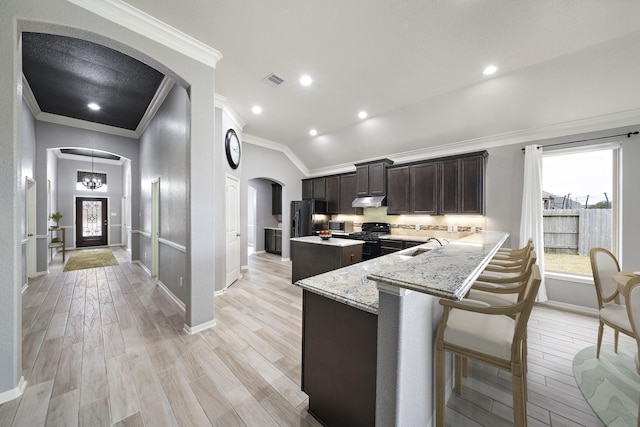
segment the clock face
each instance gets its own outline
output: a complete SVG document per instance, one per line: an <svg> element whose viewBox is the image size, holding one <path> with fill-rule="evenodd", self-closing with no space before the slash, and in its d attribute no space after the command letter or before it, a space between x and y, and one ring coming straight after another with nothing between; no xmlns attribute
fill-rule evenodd
<svg viewBox="0 0 640 427"><path fill-rule="evenodd" d="M229 129L226 134L225 142L225 146L226 156L230 166L234 169L238 167L240 162L241 152L240 143L236 133L233 129Z"/></svg>

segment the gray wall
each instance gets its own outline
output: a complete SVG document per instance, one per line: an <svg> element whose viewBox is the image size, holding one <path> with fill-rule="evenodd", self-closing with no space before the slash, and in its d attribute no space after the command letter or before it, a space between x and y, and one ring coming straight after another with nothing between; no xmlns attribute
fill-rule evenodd
<svg viewBox="0 0 640 427"><path fill-rule="evenodd" d="M137 233L132 236L133 240L138 240L140 247L140 261L151 270L151 243L149 235L151 231L151 182L159 178L160 195L159 230L160 243L159 258L159 280L164 284L182 301L186 303L186 296L184 286L180 287L180 278L186 278L186 250L179 248L186 248L187 243L188 203L188 181L187 158L189 147L189 98L184 88L175 85L140 139L140 180L141 184L140 213L140 229L144 234Z"/></svg>
<svg viewBox="0 0 640 427"><path fill-rule="evenodd" d="M301 172L282 152L269 149L250 143L243 143L243 170L241 182L241 215L242 221L241 256L241 265L247 265L247 201L248 194L247 189L249 180L257 178L264 178L278 183L283 186L282 193L283 206L282 219L283 228L282 235L282 259L290 259L290 247L289 243L290 233L290 215L291 201L301 199L301 180L305 177ZM256 228L256 235L260 230Z"/></svg>
<svg viewBox="0 0 640 427"><path fill-rule="evenodd" d="M259 178L249 180L248 185L256 189L256 219L255 228L256 232L255 251L265 251L264 227L276 227L278 224L278 220L272 213L272 181Z"/></svg>
<svg viewBox="0 0 640 427"><path fill-rule="evenodd" d="M75 248L76 223L75 218L75 197L91 197L108 198L108 241L110 245L119 245L121 241L121 225L122 221L121 212L121 199L123 195L123 169L122 165L100 163L94 161L94 172L107 174L107 192L85 190L76 190L77 171L91 171L91 162L66 159L58 159L57 192L57 210L64 215L59 225L67 227L66 236L66 248Z"/></svg>

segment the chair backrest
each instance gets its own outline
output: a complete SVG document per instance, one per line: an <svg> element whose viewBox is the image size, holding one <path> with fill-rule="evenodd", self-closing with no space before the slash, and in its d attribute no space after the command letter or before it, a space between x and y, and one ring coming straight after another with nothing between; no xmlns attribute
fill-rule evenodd
<svg viewBox="0 0 640 427"><path fill-rule="evenodd" d="M603 308L605 303L610 301L616 297L618 293L618 285L613 279L613 273L621 271L617 260L613 254L604 248L592 248L590 252L590 260L592 268L599 308Z"/></svg>
<svg viewBox="0 0 640 427"><path fill-rule="evenodd" d="M527 325L541 282L541 273L538 265L534 264L531 269L531 274L525 290L525 295L521 302L523 304L522 309L516 316L516 322L514 334L514 343L518 340L523 340L526 335ZM512 352L519 351L515 344L512 348ZM513 359L516 355L512 353L512 361Z"/></svg>
<svg viewBox="0 0 640 427"><path fill-rule="evenodd" d="M626 303L627 311L634 335L637 343L638 351L636 354L636 368L639 375L640 373L640 277L633 277L627 284L625 289L626 295Z"/></svg>

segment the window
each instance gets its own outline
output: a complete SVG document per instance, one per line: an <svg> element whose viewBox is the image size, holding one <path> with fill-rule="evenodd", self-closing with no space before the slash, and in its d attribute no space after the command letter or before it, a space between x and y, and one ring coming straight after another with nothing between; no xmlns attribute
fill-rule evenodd
<svg viewBox="0 0 640 427"><path fill-rule="evenodd" d="M545 152L543 158L543 206L544 258L545 270L578 275L592 275L589 257L589 250L594 247L602 247L616 253L617 231L616 215L618 200L618 146L608 144L604 146Z"/></svg>

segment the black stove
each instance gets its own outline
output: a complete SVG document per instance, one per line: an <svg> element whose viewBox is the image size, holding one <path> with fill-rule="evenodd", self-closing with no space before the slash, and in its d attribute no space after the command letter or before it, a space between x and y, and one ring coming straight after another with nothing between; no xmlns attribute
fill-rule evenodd
<svg viewBox="0 0 640 427"><path fill-rule="evenodd" d="M381 255L381 249L380 236L390 234L390 224L386 223L370 222L366 222L362 224L362 231L358 232L350 233L348 237L352 239L361 240L365 241L363 248L363 260L371 259Z"/></svg>

